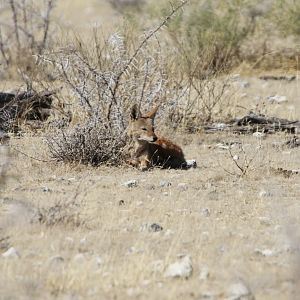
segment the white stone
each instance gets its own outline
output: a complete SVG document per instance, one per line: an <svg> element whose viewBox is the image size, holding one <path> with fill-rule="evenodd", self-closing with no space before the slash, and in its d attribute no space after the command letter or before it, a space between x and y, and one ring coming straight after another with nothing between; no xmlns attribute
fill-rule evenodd
<svg viewBox="0 0 300 300"><path fill-rule="evenodd" d="M263 190L261 192L260 190L259 197L263 198L264 197L270 197L271 195L271 193L267 191Z"/></svg>
<svg viewBox="0 0 300 300"><path fill-rule="evenodd" d="M243 281L240 280L230 285L228 289L228 300L253 300L255 299L249 288L247 287Z"/></svg>
<svg viewBox="0 0 300 300"><path fill-rule="evenodd" d="M185 191L188 189L188 185L185 183L179 183L177 186L180 190Z"/></svg>
<svg viewBox="0 0 300 300"><path fill-rule="evenodd" d="M178 261L174 263L169 265L166 270L164 276L167 277L171 277L175 278L176 277L189 278L192 274L193 269L192 265L192 261L190 256L188 255L186 255L182 257Z"/></svg>
<svg viewBox="0 0 300 300"><path fill-rule="evenodd" d="M135 180L130 180L126 182L123 183L123 185L129 188L137 187L138 183L138 181L134 179Z"/></svg>
<svg viewBox="0 0 300 300"><path fill-rule="evenodd" d="M259 254L266 257L271 256L273 256L275 253L276 252L270 249L262 249L264 250L260 249L255 249L255 253L258 254Z"/></svg>
<svg viewBox="0 0 300 300"><path fill-rule="evenodd" d="M286 102L288 101L286 96L277 95L277 94L273 96L268 96L267 99L269 101L272 103L281 103Z"/></svg>
<svg viewBox="0 0 300 300"><path fill-rule="evenodd" d="M257 132L259 131L255 132L254 131L253 136L259 139L262 139L266 137L266 134L261 132Z"/></svg>
<svg viewBox="0 0 300 300"><path fill-rule="evenodd" d="M6 252L2 253L2 256L5 258L19 258L20 256L19 252L13 247L10 247Z"/></svg>

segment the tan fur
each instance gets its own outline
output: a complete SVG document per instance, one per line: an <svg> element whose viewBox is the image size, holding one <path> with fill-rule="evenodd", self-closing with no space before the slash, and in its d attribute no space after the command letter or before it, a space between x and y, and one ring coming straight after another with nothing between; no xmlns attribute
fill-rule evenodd
<svg viewBox="0 0 300 300"><path fill-rule="evenodd" d="M142 170L145 170L153 166L159 166L165 168L186 168L186 163L182 149L171 141L160 137L157 137L154 131L154 120L158 107L155 108L150 112L144 115L142 115L136 104L131 108L131 114L128 129L128 134L133 143L133 150L131 158L128 162L132 165L137 167Z"/></svg>

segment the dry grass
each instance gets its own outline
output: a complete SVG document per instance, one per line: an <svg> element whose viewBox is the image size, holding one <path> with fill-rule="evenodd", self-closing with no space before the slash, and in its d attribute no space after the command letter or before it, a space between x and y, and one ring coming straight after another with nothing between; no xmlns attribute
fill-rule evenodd
<svg viewBox="0 0 300 300"><path fill-rule="evenodd" d="M61 206L60 215L79 213L80 225L71 221L66 223L58 217L56 224L34 222L9 225L2 222L2 229L9 238L9 245L15 247L20 253L20 259L0 259L0 299L49 299L70 297L76 299L128 299L190 299L199 298L207 292L212 293L214 299L224 299L229 284L237 278L242 278L249 286L257 299L292 299L294 288L293 259L297 259L297 252L287 230L294 230L299 220L299 206L296 200L299 195L299 175L294 175L289 178L273 173L273 168L295 169L300 164L298 148L279 150L271 145L274 141L283 141L284 135L274 135L263 141L261 151L253 163L254 168L243 178L229 175L224 169L233 170L234 166L228 152L214 146L220 142L241 141L251 156L258 141L253 137L241 137L228 135L206 136L192 135L190 143L184 147L187 157L197 159L200 168L188 171L168 170L155 170L143 173L130 168L102 167L97 169L80 166L71 166L37 162L16 153L10 173L15 177L8 180L3 197L24 202L33 209L46 211L60 203L71 203L73 198L78 205L73 210L68 207ZM164 268L182 253L190 254L193 262L193 276L187 280L168 279L163 276ZM44 150L38 138L27 137L21 140L13 139L11 145L24 149L32 155ZM7 203L2 203L2 216L9 213L11 218L18 220L21 209L7 211ZM159 223L164 231L152 233L144 229L146 224ZM127 188L121 184L129 179L135 179L139 182L136 188ZM198 278L205 267L209 270L209 278L205 280ZM272 255L266 256L256 253L256 249L273 251ZM162 186L162 181L170 182L171 186ZM178 136L178 143L183 144L183 137Z"/></svg>
<svg viewBox="0 0 300 300"><path fill-rule="evenodd" d="M300 170L299 148L280 147L281 143L292 137L283 133L267 136L263 141L248 135L242 136L222 133L207 135L201 132L201 126L195 128L196 134L173 133L165 126L169 121L162 112L158 123L161 134L182 146L187 159L197 159L198 168L186 171L153 169L144 173L127 166L96 167L86 166L76 161L70 164L58 163L49 160L49 150L45 142L48 132L23 132L21 138L12 137L10 143L12 157L7 173L5 185L1 185L0 212L0 299L171 299L228 299L227 287L238 279L244 281L257 300L280 299L297 299L299 294L299 264L300 174L279 170ZM222 122L228 118L241 117L251 109L258 113L296 120L300 118L299 95L299 79L292 82L262 81L255 77L231 76L227 79L222 101L211 103L212 111L208 111L214 120ZM59 21L65 33L74 28L85 35L94 22L105 23L111 27L117 17L104 0L92 3L88 8L81 0L71 1L57 2L54 19ZM179 254L189 254L192 260L193 274L189 279L171 279L164 276L165 268L177 259ZM0 88L6 90L20 85L20 82L0 81ZM74 95L65 87L61 95L68 99L74 112ZM266 98L273 95L286 96L288 102L272 103ZM243 176L234 159L243 167L245 162L243 155L251 162ZM13 246L19 254L9 258L1 255ZM154 223L161 225L164 230L157 232L149 232L149 225ZM123 183L129 180L137 180L137 187L128 188ZM233 145L230 152L219 145ZM129 104L131 90L126 89ZM93 93L92 101L98 100ZM202 101L196 109L201 110ZM1 151L0 164L4 157ZM181 97L183 106L186 98Z"/></svg>
<svg viewBox="0 0 300 300"><path fill-rule="evenodd" d="M178 133L172 137L183 148L187 158L196 158L199 168L187 171L155 169L145 173L128 167L104 167L94 168L85 166L39 162L15 151L7 183L2 195L0 222L1 253L14 246L20 253L20 257L15 259L0 258L0 298L27 299L52 299L56 298L93 299L198 299L209 293L212 299L225 299L228 286L239 277L249 286L256 299L297 299L299 233L297 228L299 221L299 173L288 176L276 169L295 170L300 168L299 149L277 146L291 137L284 134L271 135L261 141L252 136L242 136L226 134L206 135L202 134L186 135ZM236 105L260 110L277 116L299 119L299 106L296 100L299 95L298 82L283 83L265 82L255 78L239 78L251 83L246 89L234 81L230 87L235 89L231 110L240 116L245 110ZM187 280L164 278L165 266L177 260L177 254L191 254L193 265L193 275ZM11 145L33 157L47 159L47 147L42 141L42 137L27 134L21 139L12 138ZM254 157L249 169L242 178L228 150L219 148L219 143L237 145L241 143L248 159ZM287 95L288 102L279 104L258 102L254 97L259 94L263 98L270 94ZM150 233L146 226L153 223L161 225L164 230ZM128 188L121 184L132 179L139 181L137 187ZM204 270L208 270L209 278L202 280L200 276ZM238 147L233 145L232 154L238 153ZM171 134L165 130L164 135L170 138ZM239 162L243 164L243 156Z"/></svg>

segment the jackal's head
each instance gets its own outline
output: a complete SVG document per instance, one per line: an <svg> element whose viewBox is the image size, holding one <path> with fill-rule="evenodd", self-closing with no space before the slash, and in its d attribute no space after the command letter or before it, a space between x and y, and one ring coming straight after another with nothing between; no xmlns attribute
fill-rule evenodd
<svg viewBox="0 0 300 300"><path fill-rule="evenodd" d="M141 114L140 110L136 104L131 108L129 125L128 132L129 136L130 136L136 141L154 142L158 139L154 132L154 120L158 107L156 107L151 111L148 113L144 115Z"/></svg>

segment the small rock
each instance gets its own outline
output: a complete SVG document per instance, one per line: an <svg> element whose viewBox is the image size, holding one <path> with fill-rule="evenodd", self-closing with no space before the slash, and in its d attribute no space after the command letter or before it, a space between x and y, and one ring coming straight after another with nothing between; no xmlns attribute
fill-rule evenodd
<svg viewBox="0 0 300 300"><path fill-rule="evenodd" d="M261 132L254 132L253 135L253 137L255 137L259 139L262 139L266 137L266 134Z"/></svg>
<svg viewBox="0 0 300 300"><path fill-rule="evenodd" d="M118 203L119 206L121 206L125 205L125 201L124 200L120 200Z"/></svg>
<svg viewBox="0 0 300 300"><path fill-rule="evenodd" d="M156 223L154 223L150 225L148 229L149 232L158 232L163 230L163 227L160 225Z"/></svg>
<svg viewBox="0 0 300 300"><path fill-rule="evenodd" d="M203 281L204 280L208 279L210 274L209 273L208 269L205 267L203 268L202 269L200 273L199 278L199 279Z"/></svg>
<svg viewBox="0 0 300 300"><path fill-rule="evenodd" d="M209 217L210 215L210 209L208 208L203 208L201 212L202 215L206 217Z"/></svg>
<svg viewBox="0 0 300 300"><path fill-rule="evenodd" d="M177 186L180 190L185 191L188 189L188 185L185 183L179 183Z"/></svg>
<svg viewBox="0 0 300 300"><path fill-rule="evenodd" d="M169 195L168 192L163 192L164 197L165 196L168 196Z"/></svg>
<svg viewBox="0 0 300 300"><path fill-rule="evenodd" d="M267 100L271 102L269 103L281 103L286 102L288 101L286 96L275 95L273 96L269 96L268 95Z"/></svg>
<svg viewBox="0 0 300 300"><path fill-rule="evenodd" d="M19 252L13 247L10 247L6 252L2 253L2 256L6 258L19 258L20 256Z"/></svg>
<svg viewBox="0 0 300 300"><path fill-rule="evenodd" d="M42 191L45 192L51 192L51 189L45 186L45 187L42 188Z"/></svg>
<svg viewBox="0 0 300 300"><path fill-rule="evenodd" d="M145 223L143 224L142 224L139 231L141 232L145 231L152 232L158 232L163 230L163 227L160 225L156 223L148 224L150 223Z"/></svg>
<svg viewBox="0 0 300 300"><path fill-rule="evenodd" d="M138 181L136 180L130 180L128 181L123 183L123 185L129 188L137 187L138 185Z"/></svg>
<svg viewBox="0 0 300 300"><path fill-rule="evenodd" d="M263 190L259 193L259 197L263 198L264 197L270 197L272 194L270 192Z"/></svg>
<svg viewBox="0 0 300 300"><path fill-rule="evenodd" d="M267 257L275 255L275 251L274 251L270 249L262 249L264 250L259 249L255 249L255 253L263 256Z"/></svg>
<svg viewBox="0 0 300 300"><path fill-rule="evenodd" d="M226 128L227 125L224 123L216 123L215 126L217 129L222 129Z"/></svg>
<svg viewBox="0 0 300 300"><path fill-rule="evenodd" d="M191 258L189 255L185 255L180 257L180 258L181 259L174 263L169 265L166 270L164 275L165 277L169 277L176 278L174 277L188 278L192 275L192 271L193 271Z"/></svg>
<svg viewBox="0 0 300 300"><path fill-rule="evenodd" d="M173 184L171 182L165 181L160 181L159 186L162 187L169 187Z"/></svg>
<svg viewBox="0 0 300 300"><path fill-rule="evenodd" d="M233 158L233 160L237 161L238 159L239 161L239 156L238 155L234 155Z"/></svg>
<svg viewBox="0 0 300 300"><path fill-rule="evenodd" d="M240 280L230 285L227 291L228 296L229 297L225 299L232 300L253 300L255 299L249 288L247 287L243 281Z"/></svg>

